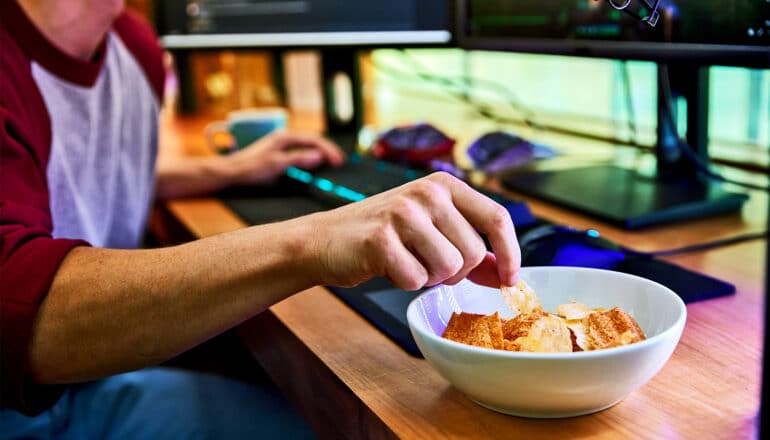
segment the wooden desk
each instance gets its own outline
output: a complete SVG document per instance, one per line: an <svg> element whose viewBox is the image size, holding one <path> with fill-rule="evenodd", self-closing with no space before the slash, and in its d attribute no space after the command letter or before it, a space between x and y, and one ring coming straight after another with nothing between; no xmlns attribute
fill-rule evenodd
<svg viewBox="0 0 770 440"><path fill-rule="evenodd" d="M729 439L757 437L762 347L765 240L670 258L672 262L734 283L738 290L735 295L688 305L688 321L679 345L669 362L657 376L616 406L595 415L559 420L533 420L502 415L479 407L453 388L423 360L411 357L323 287L308 289L274 306L270 310L241 325L239 335L272 378L324 437L343 438L381 437L420 438L464 438L473 437L506 438L688 438ZM632 232L623 231L535 200L529 202L536 215L581 228L596 227L612 240L642 250L664 249L763 229L767 200L762 196L754 197L741 214ZM171 201L166 207L196 238L245 227L243 222L218 201L210 199ZM186 145L193 154L201 149L201 129L204 119L165 119L163 141Z"/></svg>

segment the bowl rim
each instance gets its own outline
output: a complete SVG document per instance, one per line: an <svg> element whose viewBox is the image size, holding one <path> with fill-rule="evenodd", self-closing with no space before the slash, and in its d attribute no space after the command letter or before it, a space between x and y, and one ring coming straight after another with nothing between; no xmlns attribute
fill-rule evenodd
<svg viewBox="0 0 770 440"><path fill-rule="evenodd" d="M407 321L411 330L420 334L423 338L461 350L471 353L505 359L571 359L602 358L640 350L646 347L658 344L663 340L671 338L673 334L682 332L687 318L687 309L683 300L670 289L657 282L638 276L609 270L566 266L524 266L521 271L565 271L598 272L605 274L636 279L648 284L654 285L667 295L673 298L679 312L679 315L674 323L658 334L639 342L623 346L596 350L577 352L518 352L474 346L450 340L429 332L412 323L410 310L416 307L417 302L424 296L431 292L445 286L442 284L433 286L421 293L411 301L407 308Z"/></svg>

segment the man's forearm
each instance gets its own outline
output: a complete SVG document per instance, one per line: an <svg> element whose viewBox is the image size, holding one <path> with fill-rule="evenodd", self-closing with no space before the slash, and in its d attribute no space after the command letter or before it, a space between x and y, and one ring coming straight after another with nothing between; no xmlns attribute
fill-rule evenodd
<svg viewBox="0 0 770 440"><path fill-rule="evenodd" d="M61 383L86 380L159 363L249 318L291 294L312 286L316 282L307 270L306 240L314 234L307 230L307 222L290 221L223 234L176 247L154 250L112 250L92 248L76 248L65 259L41 308L35 325L30 353L31 368L34 378L42 383Z"/></svg>
<svg viewBox="0 0 770 440"><path fill-rule="evenodd" d="M157 169L156 195L160 199L167 199L205 195L218 191L236 183L233 169L235 165L222 156L207 157L188 157L160 158Z"/></svg>

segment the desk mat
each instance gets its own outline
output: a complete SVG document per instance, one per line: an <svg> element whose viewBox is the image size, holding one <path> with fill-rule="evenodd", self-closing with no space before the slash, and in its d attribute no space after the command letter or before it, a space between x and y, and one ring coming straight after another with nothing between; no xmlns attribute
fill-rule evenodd
<svg viewBox="0 0 770 440"><path fill-rule="evenodd" d="M421 357L420 353L411 335L406 319L407 306L421 291L408 292L395 288L385 279L377 278L352 288L327 287L328 289L411 355ZM279 185L269 188L235 188L219 194L219 199L246 222L255 225L279 221L332 208L310 197L304 186L282 181ZM661 260L650 258L628 257L610 269L653 280L673 290L687 303L709 299L734 293L736 289L733 285ZM528 228L519 231L519 236L523 237ZM583 267L593 267L590 260Z"/></svg>

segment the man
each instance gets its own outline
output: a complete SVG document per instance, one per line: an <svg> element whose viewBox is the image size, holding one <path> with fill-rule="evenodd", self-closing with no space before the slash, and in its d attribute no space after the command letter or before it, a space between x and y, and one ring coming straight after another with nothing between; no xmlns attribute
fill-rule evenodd
<svg viewBox="0 0 770 440"><path fill-rule="evenodd" d="M259 391L160 370L143 370L74 387L58 386L84 382L158 364L249 318L286 297L314 285L351 286L375 276L384 276L408 291L435 283L455 283L466 277L488 285L513 284L519 267L519 251L510 217L504 209L447 174L436 174L352 205L280 223L249 228L174 247L136 251L152 196L181 196L211 191L233 184L269 182L290 165L309 167L325 161L336 165L343 160L337 148L320 138L281 133L266 137L237 155L159 165L155 176L157 116L163 76L159 51L151 32L135 18L122 12L122 0L20 0L0 2L0 261L0 353L2 384L2 436L199 436L238 436L277 424L284 430L297 425L291 415L264 403L273 397L254 398ZM488 253L476 230L486 233L496 254ZM253 409L234 423L230 417L243 407ZM191 388L199 395L192 405Z"/></svg>

